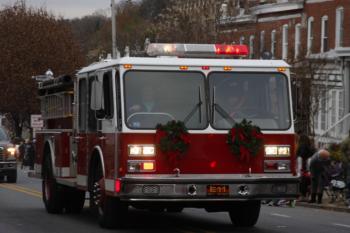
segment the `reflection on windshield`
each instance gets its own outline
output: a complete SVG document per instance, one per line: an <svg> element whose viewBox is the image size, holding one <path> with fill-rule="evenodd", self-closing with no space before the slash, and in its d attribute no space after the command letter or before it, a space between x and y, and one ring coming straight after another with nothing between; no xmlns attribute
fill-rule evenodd
<svg viewBox="0 0 350 233"><path fill-rule="evenodd" d="M1 127L0 129L0 141L8 141L8 138L5 132Z"/></svg>
<svg viewBox="0 0 350 233"><path fill-rule="evenodd" d="M184 121L187 129L204 129L207 125L206 108L204 90L205 92L205 79L203 74L195 72L173 72L151 71L130 71L125 74L124 82L125 84L125 100L126 122L128 127L136 129L154 129L158 123L164 124L171 120L177 120Z"/></svg>
<svg viewBox="0 0 350 233"><path fill-rule="evenodd" d="M237 72L227 73L222 73L214 72L209 75L209 82L212 111L212 124L215 129L228 129L232 127L235 122L239 122L246 119L251 121L262 129L288 129L291 123L289 109L287 78L281 74L257 73L241 73Z"/></svg>

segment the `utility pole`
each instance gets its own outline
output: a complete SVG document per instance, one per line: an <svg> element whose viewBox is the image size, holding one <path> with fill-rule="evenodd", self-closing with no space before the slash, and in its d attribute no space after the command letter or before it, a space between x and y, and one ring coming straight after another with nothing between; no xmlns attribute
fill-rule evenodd
<svg viewBox="0 0 350 233"><path fill-rule="evenodd" d="M112 26L112 58L115 59L117 58L117 50L116 33L116 13L115 4L115 0L111 0L111 8Z"/></svg>

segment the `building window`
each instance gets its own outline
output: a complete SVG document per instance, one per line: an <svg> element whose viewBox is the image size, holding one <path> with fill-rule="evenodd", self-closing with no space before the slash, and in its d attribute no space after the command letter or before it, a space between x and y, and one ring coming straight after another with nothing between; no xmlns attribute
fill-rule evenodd
<svg viewBox="0 0 350 233"><path fill-rule="evenodd" d="M336 11L336 47L342 47L343 45L343 35L344 27L344 8L342 7L338 7Z"/></svg>
<svg viewBox="0 0 350 233"><path fill-rule="evenodd" d="M295 59L297 59L299 57L300 53L301 37L301 24L296 24L295 29Z"/></svg>
<svg viewBox="0 0 350 233"><path fill-rule="evenodd" d="M261 31L260 34L260 56L262 55L265 49L265 31Z"/></svg>
<svg viewBox="0 0 350 233"><path fill-rule="evenodd" d="M275 58L276 44L276 30L273 30L271 33L271 54L272 58Z"/></svg>
<svg viewBox="0 0 350 233"><path fill-rule="evenodd" d="M282 59L287 59L288 57L288 26L286 23L284 26L283 24L282 45Z"/></svg>
<svg viewBox="0 0 350 233"><path fill-rule="evenodd" d="M243 45L245 41L245 37L243 36L241 36L240 39L239 44L242 45Z"/></svg>
<svg viewBox="0 0 350 233"><path fill-rule="evenodd" d="M321 53L326 52L327 52L329 47L328 44L328 16L324 16L322 17L321 32Z"/></svg>
<svg viewBox="0 0 350 233"><path fill-rule="evenodd" d="M253 58L254 56L254 35L251 35L249 38L249 58Z"/></svg>
<svg viewBox="0 0 350 233"><path fill-rule="evenodd" d="M314 26L314 19L313 17L309 17L308 19L308 23L307 38L307 53L310 54L313 52L313 38L314 34L313 36Z"/></svg>

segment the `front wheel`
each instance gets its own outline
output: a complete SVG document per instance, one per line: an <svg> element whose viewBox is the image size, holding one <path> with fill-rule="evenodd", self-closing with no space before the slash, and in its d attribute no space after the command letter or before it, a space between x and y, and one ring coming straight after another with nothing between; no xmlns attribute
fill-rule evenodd
<svg viewBox="0 0 350 233"><path fill-rule="evenodd" d="M116 228L120 228L124 226L128 209L128 205L122 202L117 198L106 195L104 184L104 179L101 162L96 160L96 165L92 173L92 184L90 188L90 207L95 214L97 211L99 225L103 228L112 229Z"/></svg>
<svg viewBox="0 0 350 233"><path fill-rule="evenodd" d="M101 227L109 229L120 228L124 226L126 220L126 216L128 208L126 204L123 203L118 199L114 197L110 197L106 196L104 199L103 203L100 204L99 209L99 224Z"/></svg>
<svg viewBox="0 0 350 233"><path fill-rule="evenodd" d="M256 224L259 217L261 205L260 201L247 201L243 202L244 201L241 202L233 203L229 211L229 215L232 222L235 226L246 227L251 227L255 225Z"/></svg>

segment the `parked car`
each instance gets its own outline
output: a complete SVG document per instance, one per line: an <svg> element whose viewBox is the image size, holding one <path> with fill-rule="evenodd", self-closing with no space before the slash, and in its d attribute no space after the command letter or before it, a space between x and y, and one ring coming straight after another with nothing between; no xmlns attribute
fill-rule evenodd
<svg viewBox="0 0 350 233"><path fill-rule="evenodd" d="M16 152L16 148L10 142L9 138L4 129L0 127L0 181L3 181L6 176L7 178L7 182L10 183L16 183L17 179L17 165Z"/></svg>

